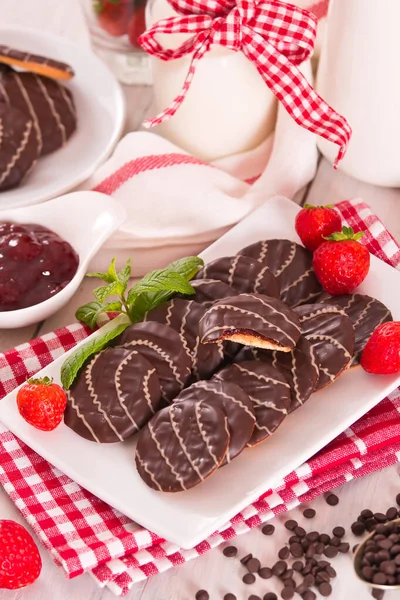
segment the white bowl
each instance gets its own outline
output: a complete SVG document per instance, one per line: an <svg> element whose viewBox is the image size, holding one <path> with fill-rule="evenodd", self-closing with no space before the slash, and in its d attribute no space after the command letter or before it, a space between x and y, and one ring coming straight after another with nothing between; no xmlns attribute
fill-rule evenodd
<svg viewBox="0 0 400 600"><path fill-rule="evenodd" d="M0 311L0 328L8 329L22 327L44 320L62 308L73 296L85 275L89 262L105 241L126 219L126 211L122 205L105 194L89 191L80 191L61 196L46 203L20 209L0 211L0 222L9 221L20 223L36 223L48 228L70 243L79 256L79 265L75 275L65 288L51 298L30 307L12 311Z"/></svg>
<svg viewBox="0 0 400 600"><path fill-rule="evenodd" d="M16 48L45 56L68 63L75 70L75 76L69 81L62 83L73 92L77 113L77 128L64 147L39 159L31 173L16 187L0 193L0 208L5 210L39 203L69 192L86 179L108 158L122 134L125 118L125 99L121 86L107 66L87 47L76 44L62 37L39 30L17 27L6 27L0 26L0 43Z"/></svg>

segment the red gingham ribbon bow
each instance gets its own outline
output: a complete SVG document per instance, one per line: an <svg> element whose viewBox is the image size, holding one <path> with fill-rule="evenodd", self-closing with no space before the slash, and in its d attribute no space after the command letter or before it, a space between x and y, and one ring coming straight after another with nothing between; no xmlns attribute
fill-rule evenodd
<svg viewBox="0 0 400 600"><path fill-rule="evenodd" d="M335 163L335 168L345 154L352 132L345 118L334 111L315 91L297 67L312 54L316 35L317 21L312 14L293 5L275 0L168 0L173 8L180 16L160 20L138 39L145 51L165 61L173 60L192 54L190 66L181 91L168 108L154 118L146 121L145 126L150 127L161 123L174 115L183 101L192 81L198 61L210 50L212 44L218 44L234 51L241 50L249 60L253 62L269 88L299 125L339 145L339 151ZM175 49L165 49L155 39L157 34L172 34L176 33L193 33L192 37Z"/></svg>

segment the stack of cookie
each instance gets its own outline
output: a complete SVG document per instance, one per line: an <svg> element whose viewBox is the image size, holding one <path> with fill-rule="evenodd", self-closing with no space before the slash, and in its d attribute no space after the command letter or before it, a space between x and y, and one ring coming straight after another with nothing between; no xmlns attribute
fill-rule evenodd
<svg viewBox="0 0 400 600"><path fill-rule="evenodd" d="M72 68L64 63L40 56L12 49L0 44L0 191L9 189L16 186L32 171L39 157L53 152L64 145L76 129L77 120L74 102L71 91L57 80L70 80L74 75Z"/></svg>
<svg viewBox="0 0 400 600"><path fill-rule="evenodd" d="M137 469L144 482L154 490L174 492L190 489L221 467L233 460L244 450L262 442L273 434L289 414L303 405L313 392L332 384L347 368L358 364L361 351L377 325L392 319L390 311L378 300L359 294L331 298L323 294L312 268L310 253L298 244L285 240L267 240L245 248L235 256L221 258L205 266L192 283L196 293L189 298L177 297L147 314L144 322L130 327L120 336L116 346L100 353L86 366L69 392L65 423L85 438L98 442L121 441L140 429L135 455Z"/></svg>

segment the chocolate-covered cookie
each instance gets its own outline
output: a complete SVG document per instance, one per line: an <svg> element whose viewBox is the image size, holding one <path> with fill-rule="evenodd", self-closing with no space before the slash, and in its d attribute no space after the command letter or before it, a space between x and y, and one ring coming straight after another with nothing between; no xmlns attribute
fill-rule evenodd
<svg viewBox="0 0 400 600"><path fill-rule="evenodd" d="M133 325L127 328L117 340L117 345L131 350L135 349L143 355L155 368L160 381L161 391L163 399L170 402L185 387L190 375L192 362L178 333L173 329L163 324L150 321Z"/></svg>
<svg viewBox="0 0 400 600"><path fill-rule="evenodd" d="M355 347L353 359L350 365L351 367L359 365L361 354L366 344L376 327L388 321L392 321L393 317L389 309L380 301L367 295L357 294L351 294L339 296L321 298L320 302L340 306L351 319L354 328L355 336Z"/></svg>
<svg viewBox="0 0 400 600"><path fill-rule="evenodd" d="M244 248L237 253L240 255L247 256L256 260L261 264L268 267L278 280L280 287L280 296L283 301L292 307L311 302L321 293L322 289L315 275L312 265L312 254L302 246L289 240L281 239L260 241Z"/></svg>
<svg viewBox="0 0 400 600"><path fill-rule="evenodd" d="M279 298L280 296L280 287L278 282L271 271L266 265L258 263L255 259L239 255L224 257L213 261L204 266L196 275L196 279L214 279L219 280L231 286L239 293L257 293Z"/></svg>
<svg viewBox="0 0 400 600"><path fill-rule="evenodd" d="M247 446L254 446L271 435L287 416L290 405L290 386L281 371L270 364L256 360L239 363L235 363L223 369L214 376L212 380L232 382L240 386L252 401L256 419L254 431Z"/></svg>
<svg viewBox="0 0 400 600"><path fill-rule="evenodd" d="M32 121L18 109L0 102L0 191L9 189L18 185L34 166L39 155L39 148Z"/></svg>
<svg viewBox="0 0 400 600"><path fill-rule="evenodd" d="M214 303L206 312L200 322L199 329L202 343L208 343L223 340L230 340L245 345L288 352L296 345L301 333L301 328L297 315L280 300L262 295L256 294L241 294L231 298L226 298Z"/></svg>
<svg viewBox="0 0 400 600"><path fill-rule="evenodd" d="M254 430L255 420L253 405L247 394L237 385L233 383L225 381L199 381L182 391L176 399L176 402L187 400L202 401L206 403L216 404L226 414L230 440L228 450L224 460L222 464L227 464L242 452L250 439Z"/></svg>
<svg viewBox="0 0 400 600"><path fill-rule="evenodd" d="M17 72L10 69L1 69L0 74L0 101L17 108L32 120L38 142L41 156L56 150L64 145L76 129L77 119L73 98L70 90L54 80L31 73Z"/></svg>
<svg viewBox="0 0 400 600"><path fill-rule="evenodd" d="M210 306L217 300L227 297L237 295L235 289L226 283L215 279L196 279L189 282L196 291L195 295L187 296L179 296L184 298L193 300L205 306Z"/></svg>
<svg viewBox="0 0 400 600"><path fill-rule="evenodd" d="M285 376L290 386L291 396L291 402L289 412L292 412L304 404L309 398L316 388L319 377L319 371L318 360L314 348L308 340L303 336L301 336L295 348L288 353L264 351L256 348L246 347L242 349L236 357L235 362L242 362L245 360L261 360L269 363L280 370Z"/></svg>
<svg viewBox="0 0 400 600"><path fill-rule="evenodd" d="M179 333L183 344L192 362L192 373L195 380L202 379L208 379L222 363L224 359L224 349L222 343L214 344L204 344L200 343L199 330L199 322L206 311L206 308L194 301L177 298L175 298L152 310L145 315L144 321L153 321L167 325L171 327Z"/></svg>
<svg viewBox="0 0 400 600"><path fill-rule="evenodd" d="M100 443L121 442L139 430L152 416L160 405L161 395L159 381L154 367L138 351L121 348L109 348L94 356L82 370L67 394L67 405L64 416L64 423L83 438Z"/></svg>
<svg viewBox="0 0 400 600"><path fill-rule="evenodd" d="M0 63L5 64L48 77L58 79L70 79L74 76L74 72L71 66L63 62L27 52L11 48L3 44L0 44Z"/></svg>
<svg viewBox="0 0 400 600"><path fill-rule="evenodd" d="M139 433L135 454L136 466L140 476L148 486L158 491L177 492L189 489L200 483L218 469L225 457L229 442L227 419L224 413L217 405L200 401L187 400L182 402L178 402L158 412Z"/></svg>
<svg viewBox="0 0 400 600"><path fill-rule="evenodd" d="M332 383L350 364L354 353L354 329L351 321L343 309L338 306L320 303L303 305L294 309L299 317L303 333L309 342L313 345L318 362L320 374L316 389L321 389Z"/></svg>

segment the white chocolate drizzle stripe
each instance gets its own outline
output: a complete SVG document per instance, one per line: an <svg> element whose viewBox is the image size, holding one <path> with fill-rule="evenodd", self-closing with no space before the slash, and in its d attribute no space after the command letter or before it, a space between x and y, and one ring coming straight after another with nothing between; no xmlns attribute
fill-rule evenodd
<svg viewBox="0 0 400 600"><path fill-rule="evenodd" d="M216 389L210 382L206 381L202 381L197 383L195 387L199 389L203 389L212 393L217 397L221 396L223 398L236 404L250 416L253 420L255 419L254 415L246 405L240 400L224 392L220 389Z"/></svg>
<svg viewBox="0 0 400 600"><path fill-rule="evenodd" d="M299 314L299 319L301 323L303 323L311 319L319 316L325 314L338 314L343 316L348 317L348 316L344 310L340 308L336 308L335 306L330 306L328 305L327 307L322 309L318 309L311 313L304 315L300 316Z"/></svg>
<svg viewBox="0 0 400 600"><path fill-rule="evenodd" d="M169 410L169 415L172 428L175 435L179 442L180 446L192 468L196 473L200 480L203 482L204 478L199 469L193 460L185 443L179 431L178 425L174 419L174 411L177 405L172 405Z"/></svg>
<svg viewBox="0 0 400 600"><path fill-rule="evenodd" d="M292 263L297 251L297 247L295 243L291 244L291 250L289 254L289 256L287 260L275 274L276 277L279 277L289 266Z"/></svg>
<svg viewBox="0 0 400 600"><path fill-rule="evenodd" d="M13 72L13 76L19 88L21 94L28 108L31 117L33 121L33 124L35 129L39 147L39 155L41 151L43 146L43 139L38 118L38 117L32 102L31 101L28 90L24 85L19 76L17 72Z"/></svg>
<svg viewBox="0 0 400 600"><path fill-rule="evenodd" d="M232 261L230 268L228 272L228 284L232 286L233 285L233 281L237 266L241 257L240 255L236 255Z"/></svg>
<svg viewBox="0 0 400 600"><path fill-rule="evenodd" d="M144 462L136 448L136 457L139 463L142 468L150 477L153 483L155 484L159 491L163 491L162 487L161 486L157 480L155 476L149 468L148 469L147 463Z"/></svg>
<svg viewBox="0 0 400 600"><path fill-rule="evenodd" d="M325 341L329 342L333 345L342 350L344 354L348 359L352 359L352 356L346 348L337 340L331 336L320 334L312 334L308 335L308 333L305 337L309 340L321 341Z"/></svg>
<svg viewBox="0 0 400 600"><path fill-rule="evenodd" d="M258 296L255 296L251 294L242 294L242 296L245 296L250 298L260 303L264 306L271 309L272 310L274 314L278 314L290 325L296 329L300 332L301 332L301 328L294 322L287 317L283 312L279 311L274 307L264 300Z"/></svg>
<svg viewBox="0 0 400 600"><path fill-rule="evenodd" d="M71 99L63 85L60 85L59 88L64 100L70 111L73 117L75 118L77 113L76 114L76 109Z"/></svg>
<svg viewBox="0 0 400 600"><path fill-rule="evenodd" d="M28 121L26 125L24 133L20 144L16 152L12 157L10 161L7 165L0 178L0 183L2 183L6 180L10 173L13 168L16 164L20 158L28 142L29 138L32 128L32 122Z"/></svg>
<svg viewBox="0 0 400 600"><path fill-rule="evenodd" d="M185 383L181 380L178 370L172 360L167 353L163 351L160 347L149 340L143 339L133 340L122 345L122 347L127 348L134 346L144 346L149 348L155 351L162 359L166 361L176 380L183 388Z"/></svg>
<svg viewBox="0 0 400 600"><path fill-rule="evenodd" d="M75 400L70 391L68 391L68 398L70 401L70 405L72 408L76 413L77 417L81 420L92 436L94 440L98 443L100 443L100 441L96 435L94 431L90 425L86 420L83 414L80 412L79 407L75 402Z"/></svg>
<svg viewBox="0 0 400 600"><path fill-rule="evenodd" d="M54 117L61 134L62 142L63 146L67 140L66 131L65 127L63 123L60 115L57 111L53 100L49 94L45 86L39 77L35 75L35 78L50 108L51 113Z"/></svg>
<svg viewBox="0 0 400 600"><path fill-rule="evenodd" d="M289 285L288 284L285 288L281 289L281 294L286 292L296 286L300 283L306 278L308 278L311 273L313 272L313 268L310 268L301 275L298 279L294 281Z"/></svg>
<svg viewBox="0 0 400 600"><path fill-rule="evenodd" d="M217 468L219 463L210 443L210 441L204 429L204 427L201 421L201 410L202 402L198 402L195 406L195 413L197 425L201 436L206 446L208 453L213 460ZM227 427L226 424L226 416L224 416L225 428ZM228 433L228 441L229 439L229 431Z"/></svg>
<svg viewBox="0 0 400 600"><path fill-rule="evenodd" d="M368 311L375 302L375 299L371 298L363 310L360 314L356 321L353 323L354 327L357 327L364 318Z"/></svg>
<svg viewBox="0 0 400 600"><path fill-rule="evenodd" d="M185 490L187 489L184 483L182 478L179 474L175 469L165 453L158 440L155 434L150 420L147 425L151 438L156 446L158 452L163 460L169 468L172 474L176 479L179 483L182 489Z"/></svg>

